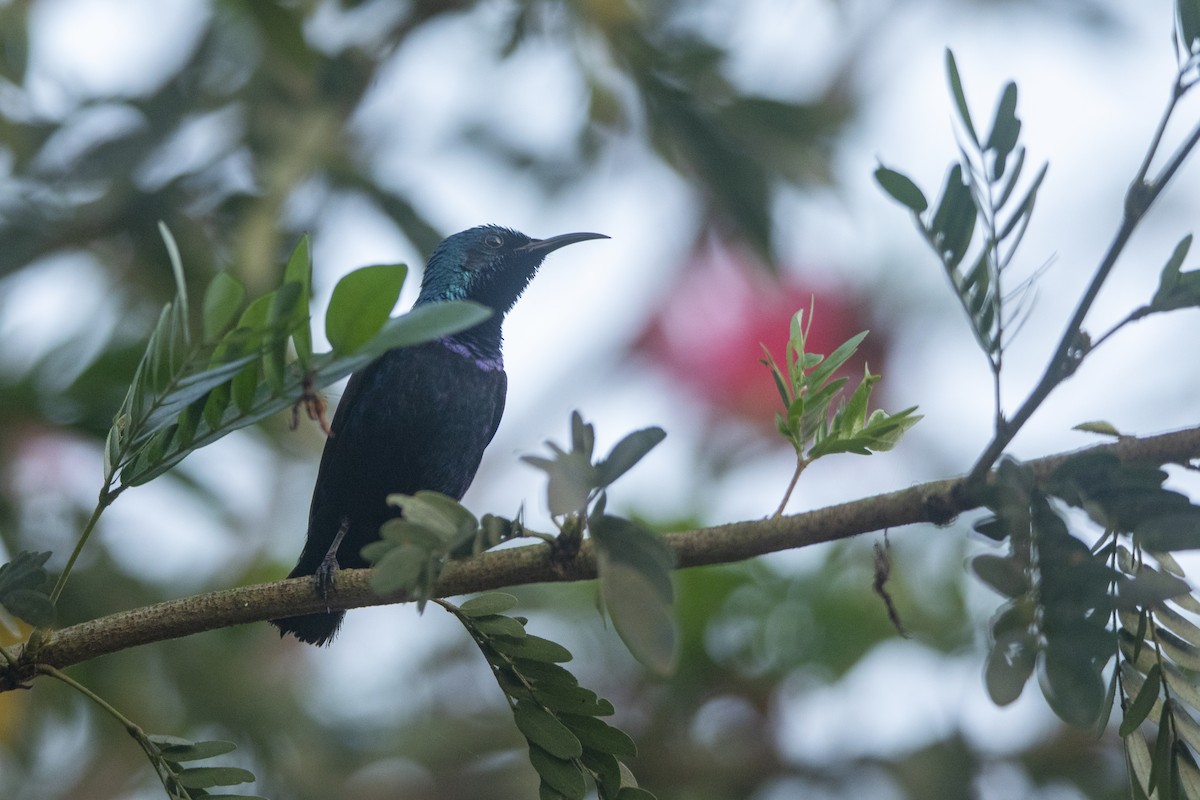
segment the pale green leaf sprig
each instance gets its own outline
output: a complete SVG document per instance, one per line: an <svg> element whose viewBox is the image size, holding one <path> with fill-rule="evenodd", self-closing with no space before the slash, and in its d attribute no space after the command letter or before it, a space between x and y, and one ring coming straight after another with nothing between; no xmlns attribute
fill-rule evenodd
<svg viewBox="0 0 1200 800"><path fill-rule="evenodd" d="M408 271L404 265L374 265L351 272L336 284L324 323L332 349L314 354L310 327L311 251L309 237L302 237L288 261L279 287L242 308L247 292L234 277L221 272L210 283L204 295L199 336L194 336L180 257L169 230L161 226L177 285L176 297L165 306L105 442L105 495L114 495L131 486L143 484L166 471L200 447L296 404L315 402L317 390L336 381L390 349L417 344L471 327L491 312L475 303L454 302L425 306L394 318L390 316Z"/></svg>
<svg viewBox="0 0 1200 800"><path fill-rule="evenodd" d="M547 502L560 534L550 541L558 558L573 558L586 531L596 545L599 588L598 605L612 620L615 629L633 656L658 675L672 673L678 657L679 637L674 615L671 575L674 565L674 554L657 533L642 523L606 513L607 489L664 439L666 432L654 426L625 435L604 458L594 460L595 429L576 410L571 417L571 449L547 441L552 457L525 455L521 459L548 474Z"/></svg>
<svg viewBox="0 0 1200 800"><path fill-rule="evenodd" d="M363 548L362 554L375 568L371 581L372 588L379 594L403 593L422 610L433 595L434 588L445 566L451 561L476 555L524 532L520 513L514 521L485 514L481 521L453 498L435 491L424 490L412 495L394 494L386 498L389 504L401 509L403 516L389 520L381 527L380 538Z"/></svg>
<svg viewBox="0 0 1200 800"><path fill-rule="evenodd" d="M905 432L922 418L913 406L891 415L880 409L869 411L870 394L882 376L870 374L869 368L848 401L840 396L848 378L833 376L854 354L867 335L865 331L853 336L827 356L807 352L806 343L812 320L811 312L806 326L801 309L792 317L782 367L764 345L763 363L770 370L784 407L776 416L776 429L796 450L797 467L775 515L781 514L802 472L817 458L837 453L868 454L892 449Z"/></svg>

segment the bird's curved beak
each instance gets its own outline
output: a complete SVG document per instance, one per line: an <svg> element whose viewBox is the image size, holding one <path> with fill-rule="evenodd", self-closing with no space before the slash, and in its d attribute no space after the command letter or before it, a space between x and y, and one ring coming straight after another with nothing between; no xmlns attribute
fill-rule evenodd
<svg viewBox="0 0 1200 800"><path fill-rule="evenodd" d="M544 239L535 239L514 249L516 252L533 253L543 256L564 246L592 239L609 239L608 235L588 232L577 232L564 234Z"/></svg>

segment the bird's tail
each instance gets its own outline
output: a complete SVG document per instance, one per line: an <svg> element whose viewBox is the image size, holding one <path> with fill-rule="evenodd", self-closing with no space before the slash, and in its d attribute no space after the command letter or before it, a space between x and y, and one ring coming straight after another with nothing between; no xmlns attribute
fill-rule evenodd
<svg viewBox="0 0 1200 800"><path fill-rule="evenodd" d="M320 646L324 645L334 638L342 623L345 615L343 610L308 614L271 620L271 624L279 629L281 637L290 633L302 642ZM315 576L322 565L321 557L313 558L308 547L306 547L296 567L289 573L288 578Z"/></svg>
<svg viewBox="0 0 1200 800"><path fill-rule="evenodd" d="M271 624L279 629L281 637L290 633L302 642L320 646L326 644L335 636L341 625L345 615L345 611L334 611L325 613L317 613L271 620Z"/></svg>

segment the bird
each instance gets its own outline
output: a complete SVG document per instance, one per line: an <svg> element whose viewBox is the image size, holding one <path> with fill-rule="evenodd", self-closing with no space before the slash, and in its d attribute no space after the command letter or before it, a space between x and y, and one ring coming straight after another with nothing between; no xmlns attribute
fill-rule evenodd
<svg viewBox="0 0 1200 800"><path fill-rule="evenodd" d="M432 490L460 500L473 481L484 452L496 432L504 410L507 388L502 351L502 323L549 253L568 245L609 236L582 231L540 239L497 225L482 225L448 236L433 251L424 270L420 292L414 307L451 300L476 301L493 311L487 319L467 330L418 345L390 350L351 375L336 410L323 451L312 496L305 546L289 578L314 576L317 592L326 597L338 569L369 566L359 551L378 537L381 525L402 512L386 502L387 495ZM327 645L340 629L345 611L335 610L271 620L281 633L314 645Z"/></svg>

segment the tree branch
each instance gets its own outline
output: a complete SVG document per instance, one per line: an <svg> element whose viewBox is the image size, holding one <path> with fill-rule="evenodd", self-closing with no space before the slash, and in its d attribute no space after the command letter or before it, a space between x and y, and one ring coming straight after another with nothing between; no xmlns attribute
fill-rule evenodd
<svg viewBox="0 0 1200 800"><path fill-rule="evenodd" d="M6 650L17 666L0 670L0 691L12 689L36 676L38 663L59 669L128 648L230 626L331 609L347 609L408 601L404 596L374 594L369 585L370 569L339 571L336 594L327 603L315 595L311 578L298 578L201 594L117 613L59 630L34 647L15 646ZM981 506L978 495L968 492L965 478L936 481L804 513L664 534L681 567L730 563L769 553L852 537L859 534L920 522L946 525L961 513ZM592 544L585 541L577 556L566 564L551 560L549 545L541 544L499 550L447 565L436 587L434 596L445 597L531 583L588 580L597 576ZM1200 457L1200 426L1144 438L1126 437L1116 441L1028 462L1040 478L1048 475L1068 458L1084 453L1111 452L1124 461L1181 464Z"/></svg>

